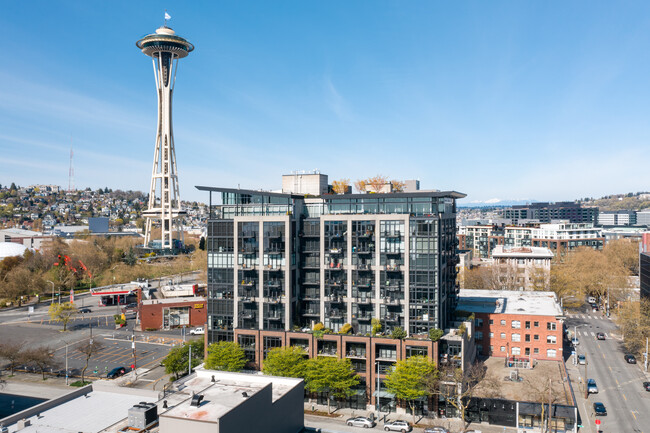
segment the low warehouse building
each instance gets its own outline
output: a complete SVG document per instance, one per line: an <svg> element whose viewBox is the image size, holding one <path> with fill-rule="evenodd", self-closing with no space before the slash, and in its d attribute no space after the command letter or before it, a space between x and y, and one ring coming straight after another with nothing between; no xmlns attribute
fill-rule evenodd
<svg viewBox="0 0 650 433"><path fill-rule="evenodd" d="M187 298L155 299L147 300L143 300L140 306L140 321L142 330L149 330L168 329L185 326L190 327L206 325L207 319L207 307L205 298L201 297L191 297Z"/></svg>

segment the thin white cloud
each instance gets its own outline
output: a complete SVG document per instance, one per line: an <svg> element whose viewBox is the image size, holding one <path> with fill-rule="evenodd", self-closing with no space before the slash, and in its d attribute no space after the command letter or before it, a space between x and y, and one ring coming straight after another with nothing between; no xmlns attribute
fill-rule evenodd
<svg viewBox="0 0 650 433"><path fill-rule="evenodd" d="M347 102L337 89L329 76L324 77L324 85L325 101L330 110L337 115L339 119L347 121L351 120L352 117L351 110Z"/></svg>

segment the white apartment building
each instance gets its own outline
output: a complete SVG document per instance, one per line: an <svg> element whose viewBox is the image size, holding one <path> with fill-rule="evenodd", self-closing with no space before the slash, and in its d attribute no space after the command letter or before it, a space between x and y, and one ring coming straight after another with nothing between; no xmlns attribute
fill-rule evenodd
<svg viewBox="0 0 650 433"><path fill-rule="evenodd" d="M528 290L533 289L536 284L542 283L546 288L550 281L550 277L551 261L555 255L549 248L541 247L506 247L499 245L492 250L492 256L493 260L492 265L498 273L500 279L511 286L516 283L516 288Z"/></svg>

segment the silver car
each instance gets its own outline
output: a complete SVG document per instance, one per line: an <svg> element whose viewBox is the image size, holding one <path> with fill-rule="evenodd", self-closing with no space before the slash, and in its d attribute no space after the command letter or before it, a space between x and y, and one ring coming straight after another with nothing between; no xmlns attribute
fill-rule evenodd
<svg viewBox="0 0 650 433"><path fill-rule="evenodd" d="M404 433L412 431L412 427L411 426L408 422L401 420L397 420L389 422L388 422L384 424L384 430L387 431L398 431Z"/></svg>
<svg viewBox="0 0 650 433"><path fill-rule="evenodd" d="M364 417L352 417L354 418L349 418L346 422L348 426L352 426L368 428L373 428L376 424L374 421L368 418Z"/></svg>
<svg viewBox="0 0 650 433"><path fill-rule="evenodd" d="M424 433L450 433L449 430L443 427L429 427L424 429Z"/></svg>

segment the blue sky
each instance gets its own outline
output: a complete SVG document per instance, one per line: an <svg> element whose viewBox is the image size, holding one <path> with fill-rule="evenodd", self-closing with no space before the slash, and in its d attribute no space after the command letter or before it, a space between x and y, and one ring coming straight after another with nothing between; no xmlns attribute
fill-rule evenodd
<svg viewBox="0 0 650 433"><path fill-rule="evenodd" d="M423 188L453 189L469 195L463 202L519 199L558 200L650 189L650 109L650 2L347 1L230 1L206 2L104 2L60 1L3 2L0 23L3 56L0 65L0 183L67 185L70 142L74 146L75 186L147 190L151 173L156 117L156 100L151 62L133 45L137 39L161 26L165 8L172 17L169 26L196 45L196 50L180 62L174 99L174 128L182 199L207 201L194 185L279 189L281 175L296 170L320 169L332 179L359 179L380 173L396 179L419 178Z"/></svg>

